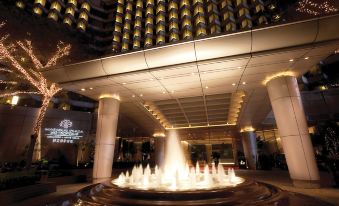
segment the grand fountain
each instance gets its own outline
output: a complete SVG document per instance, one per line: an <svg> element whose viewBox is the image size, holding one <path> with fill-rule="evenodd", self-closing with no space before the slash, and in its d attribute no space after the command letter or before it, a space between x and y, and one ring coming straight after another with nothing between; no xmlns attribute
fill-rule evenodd
<svg viewBox="0 0 339 206"><path fill-rule="evenodd" d="M271 185L237 177L233 169L229 169L225 171L223 166L219 164L217 168L213 163L211 167L207 165L200 167L198 163L194 168L188 165L182 150L180 142L175 132L171 132L167 138L165 160L162 166L151 169L149 165L144 168L140 165L136 165L132 170L122 173L115 179L105 182L88 186L79 191L72 199L62 203L61 205L78 205L76 206L89 205L142 205L146 206L157 205L176 205L174 206L187 205L271 205L277 206L284 205L301 205L316 206L329 205L316 199L302 195L288 192Z"/></svg>

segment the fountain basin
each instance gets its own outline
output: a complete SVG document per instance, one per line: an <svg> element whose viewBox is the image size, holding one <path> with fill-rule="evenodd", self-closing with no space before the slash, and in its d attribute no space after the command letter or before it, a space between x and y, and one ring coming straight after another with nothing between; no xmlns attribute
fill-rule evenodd
<svg viewBox="0 0 339 206"><path fill-rule="evenodd" d="M158 205L171 205L175 206L182 205L233 205L237 206L250 205L273 205L277 206L282 205L286 206L291 205L326 206L330 204L321 201L304 195L288 192L271 185L250 180L244 180L244 182L237 185L238 186L215 189L184 191L169 191L147 190L142 190L126 188L121 188L111 183L110 181L89 186L79 191L76 196L72 201L74 205L105 205L109 206L118 205L141 205L145 206Z"/></svg>

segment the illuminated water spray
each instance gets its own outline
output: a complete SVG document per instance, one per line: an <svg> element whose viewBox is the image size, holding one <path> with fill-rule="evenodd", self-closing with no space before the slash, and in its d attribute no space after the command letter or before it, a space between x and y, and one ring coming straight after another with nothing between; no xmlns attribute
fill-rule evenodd
<svg viewBox="0 0 339 206"><path fill-rule="evenodd" d="M183 153L179 139L174 131L170 131L166 144L165 164L163 168L159 168L156 166L153 171L148 164L146 168L144 168L140 165L134 167L131 174L127 171L126 173L121 173L118 178L113 180L112 183L120 187L125 187L135 189L147 190L176 191L190 190L205 189L222 188L236 185L245 181L241 178L236 176L233 169L228 169L227 174L223 167L220 163L217 168L213 163L210 169L207 164L201 169L198 163L195 167L189 167Z"/></svg>

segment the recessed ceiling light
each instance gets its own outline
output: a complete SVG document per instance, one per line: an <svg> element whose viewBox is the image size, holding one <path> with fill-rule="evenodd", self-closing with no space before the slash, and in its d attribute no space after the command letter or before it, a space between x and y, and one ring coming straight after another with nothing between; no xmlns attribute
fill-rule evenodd
<svg viewBox="0 0 339 206"><path fill-rule="evenodd" d="M125 85L127 83L124 82L121 84Z"/></svg>
<svg viewBox="0 0 339 206"><path fill-rule="evenodd" d="M85 88L82 88L81 91L85 91Z"/></svg>
<svg viewBox="0 0 339 206"><path fill-rule="evenodd" d="M136 95L132 95L133 99L135 96Z"/></svg>
<svg viewBox="0 0 339 206"><path fill-rule="evenodd" d="M208 89L208 86L205 86L206 89Z"/></svg>
<svg viewBox="0 0 339 206"><path fill-rule="evenodd" d="M176 91L172 90L171 93L174 93Z"/></svg>
<svg viewBox="0 0 339 206"><path fill-rule="evenodd" d="M163 91L162 94L165 94L167 92Z"/></svg>
<svg viewBox="0 0 339 206"><path fill-rule="evenodd" d="M88 89L93 90L92 86L91 88Z"/></svg>
<svg viewBox="0 0 339 206"><path fill-rule="evenodd" d="M138 95L141 97L144 95L142 94Z"/></svg>
<svg viewBox="0 0 339 206"><path fill-rule="evenodd" d="M232 83L232 86L235 86L236 84L237 83Z"/></svg>
<svg viewBox="0 0 339 206"><path fill-rule="evenodd" d="M310 58L308 57L303 58L306 60L307 60Z"/></svg>
<svg viewBox="0 0 339 206"><path fill-rule="evenodd" d="M239 69L243 67L239 66L237 68Z"/></svg>
<svg viewBox="0 0 339 206"><path fill-rule="evenodd" d="M246 85L246 82L242 82L243 85Z"/></svg>
<svg viewBox="0 0 339 206"><path fill-rule="evenodd" d="M148 80L152 81L155 79L152 78Z"/></svg>
<svg viewBox="0 0 339 206"><path fill-rule="evenodd" d="M193 72L190 74L195 75L195 73Z"/></svg>
<svg viewBox="0 0 339 206"><path fill-rule="evenodd" d="M293 59L288 60L291 62L292 62L295 60Z"/></svg>

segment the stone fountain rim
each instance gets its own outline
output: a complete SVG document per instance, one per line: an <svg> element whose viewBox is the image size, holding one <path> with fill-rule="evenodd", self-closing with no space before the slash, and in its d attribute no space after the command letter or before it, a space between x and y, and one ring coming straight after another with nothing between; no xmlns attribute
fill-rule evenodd
<svg viewBox="0 0 339 206"><path fill-rule="evenodd" d="M213 192L215 193L229 191L231 192L232 190L245 187L251 184L256 184L256 181L253 181L253 180L240 177L243 181L243 182L236 185L232 185L223 187L217 187L209 189L204 189L184 190L168 190L148 189L141 189L125 187L119 187L118 185L114 184L111 181L113 180L102 182L101 184L105 185L105 186L116 190L120 192L124 192L143 193L150 193L155 194L153 193L162 194L170 194L174 193L179 194L196 194L204 192Z"/></svg>

